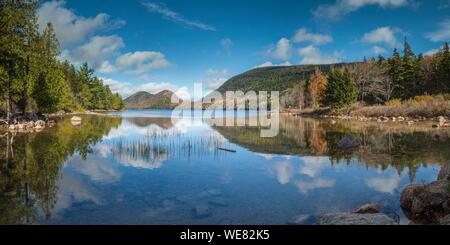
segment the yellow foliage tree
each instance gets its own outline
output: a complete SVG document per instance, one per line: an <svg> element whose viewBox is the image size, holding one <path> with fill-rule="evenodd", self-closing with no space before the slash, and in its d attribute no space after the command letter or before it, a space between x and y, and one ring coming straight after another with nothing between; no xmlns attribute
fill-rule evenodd
<svg viewBox="0 0 450 245"><path fill-rule="evenodd" d="M316 68L315 72L310 78L308 84L308 93L310 101L310 105L315 108L316 107L320 106L325 97L325 92L328 82L326 76L321 72L319 68Z"/></svg>

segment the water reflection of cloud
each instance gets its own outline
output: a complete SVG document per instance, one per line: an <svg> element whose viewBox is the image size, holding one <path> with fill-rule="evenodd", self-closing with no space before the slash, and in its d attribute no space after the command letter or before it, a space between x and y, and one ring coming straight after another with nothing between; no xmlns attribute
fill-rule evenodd
<svg viewBox="0 0 450 245"><path fill-rule="evenodd" d="M401 181L401 177L396 174L392 174L391 176L383 177L378 177L370 178L367 182L368 187L369 187L379 192L394 194L395 190L398 189Z"/></svg>
<svg viewBox="0 0 450 245"><path fill-rule="evenodd" d="M276 173L277 179L280 184L288 184L293 176L293 168L290 162L286 161L282 162L279 162L272 165L272 167Z"/></svg>
<svg viewBox="0 0 450 245"><path fill-rule="evenodd" d="M276 156L272 154L256 153L256 155L261 157L265 159L270 161L271 160Z"/></svg>
<svg viewBox="0 0 450 245"><path fill-rule="evenodd" d="M59 182L59 187L57 195L57 201L53 210L53 214L57 214L67 208L71 207L73 203L87 202L91 202L97 205L102 205L103 201L100 195L94 187L90 186L87 182L83 181L81 177L72 174L68 172L65 172Z"/></svg>
<svg viewBox="0 0 450 245"><path fill-rule="evenodd" d="M335 186L335 180L332 180L320 178L316 178L309 181L297 181L295 185L299 191L305 194L313 190L323 188L330 188Z"/></svg>
<svg viewBox="0 0 450 245"><path fill-rule="evenodd" d="M327 157L303 157L301 158L303 162L300 166L299 169L299 173L306 175L310 177L315 177L319 175L324 169L329 168L330 168L331 164L329 158Z"/></svg>
<svg viewBox="0 0 450 245"><path fill-rule="evenodd" d="M135 158L129 155L123 154L121 154L117 155L117 159L122 166L137 168L151 170L161 168L166 160L168 159L168 154L164 153L153 154L152 158L147 159L141 158Z"/></svg>
<svg viewBox="0 0 450 245"><path fill-rule="evenodd" d="M85 161L80 156L76 156L68 162L67 166L72 168L78 172L88 176L91 180L99 182L108 183L112 183L120 180L121 174L110 162L107 158L102 157L94 155L89 155Z"/></svg>

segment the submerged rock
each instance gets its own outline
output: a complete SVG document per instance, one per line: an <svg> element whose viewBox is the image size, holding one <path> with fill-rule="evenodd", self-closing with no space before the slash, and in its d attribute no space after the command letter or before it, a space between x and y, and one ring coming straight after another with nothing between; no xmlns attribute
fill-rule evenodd
<svg viewBox="0 0 450 245"><path fill-rule="evenodd" d="M377 204L366 204L362 206L357 208L352 211L353 213L362 214L373 214L380 213L380 206Z"/></svg>
<svg viewBox="0 0 450 245"><path fill-rule="evenodd" d="M71 118L71 123L73 126L77 126L81 125L82 121L83 120L79 117L75 116Z"/></svg>
<svg viewBox="0 0 450 245"><path fill-rule="evenodd" d="M194 217L200 219L208 217L212 215L212 213L210 209L207 205L198 205L194 208L193 213L194 211Z"/></svg>
<svg viewBox="0 0 450 245"><path fill-rule="evenodd" d="M357 148L360 146L361 142L357 139L356 139L352 136L348 135L346 136L338 142L337 146L343 149L346 150Z"/></svg>
<svg viewBox="0 0 450 245"><path fill-rule="evenodd" d="M228 205L228 204L225 200L224 198L220 197L215 197L217 198L213 198L208 201L209 204L220 207L227 207Z"/></svg>
<svg viewBox="0 0 450 245"><path fill-rule="evenodd" d="M288 225L306 225L311 221L312 217L311 215L306 215L307 214L303 215L299 215L294 217L287 222Z"/></svg>
<svg viewBox="0 0 450 245"><path fill-rule="evenodd" d="M394 225L397 223L393 219L386 215L381 213L375 214L368 214L346 213L337 213L335 214L329 214L323 215L318 218L317 225Z"/></svg>

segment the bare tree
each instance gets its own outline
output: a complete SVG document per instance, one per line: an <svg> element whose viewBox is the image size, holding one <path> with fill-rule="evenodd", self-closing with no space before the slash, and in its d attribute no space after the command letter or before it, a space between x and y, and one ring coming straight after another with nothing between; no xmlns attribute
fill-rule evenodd
<svg viewBox="0 0 450 245"><path fill-rule="evenodd" d="M394 88L395 88L391 80L388 76L384 68L380 65L373 61L366 61L352 65L350 69L355 81L356 87L357 87L358 99L361 103L365 101L369 95L372 95L377 101L381 102L385 102L391 99Z"/></svg>
<svg viewBox="0 0 450 245"><path fill-rule="evenodd" d="M370 84L369 89L375 98L378 102L388 102L392 97L393 93L396 88L396 86L393 82L392 80L387 73L386 69L384 67L374 64L376 65L372 67L372 71L373 77L372 81Z"/></svg>

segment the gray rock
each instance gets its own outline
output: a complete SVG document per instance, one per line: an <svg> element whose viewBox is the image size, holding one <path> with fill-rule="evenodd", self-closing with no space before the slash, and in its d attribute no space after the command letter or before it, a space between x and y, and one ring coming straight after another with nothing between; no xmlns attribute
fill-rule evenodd
<svg viewBox="0 0 450 245"><path fill-rule="evenodd" d="M343 148L341 149L347 150L357 148L360 146L361 142L357 139L356 139L352 136L348 135L346 136L338 142L338 147Z"/></svg>
<svg viewBox="0 0 450 245"><path fill-rule="evenodd" d="M446 180L440 180L427 185L409 185L403 190L400 201L400 204L405 214L409 219L418 224L435 224L439 223L439 220L445 216L450 214L450 182Z"/></svg>
<svg viewBox="0 0 450 245"><path fill-rule="evenodd" d="M450 225L450 215L445 216L442 220L441 218L440 224L443 225Z"/></svg>
<svg viewBox="0 0 450 245"><path fill-rule="evenodd" d="M444 127L445 123L446 125L446 121L445 117L441 116L440 117L439 116L437 120L438 122L438 126L440 127Z"/></svg>
<svg viewBox="0 0 450 245"><path fill-rule="evenodd" d="M335 214L328 214L320 216L316 224L319 225L396 225L395 221L391 218L384 214L366 214L344 213L337 213Z"/></svg>
<svg viewBox="0 0 450 245"><path fill-rule="evenodd" d="M438 176L438 180L445 180L450 181L450 161L446 163L441 169Z"/></svg>
<svg viewBox="0 0 450 245"><path fill-rule="evenodd" d="M364 214L373 214L380 213L380 206L377 204L366 204L362 206L357 208L352 211L353 213Z"/></svg>
<svg viewBox="0 0 450 245"><path fill-rule="evenodd" d="M34 125L36 129L41 129L45 127L46 123L44 121L40 120L39 120L35 122Z"/></svg>

